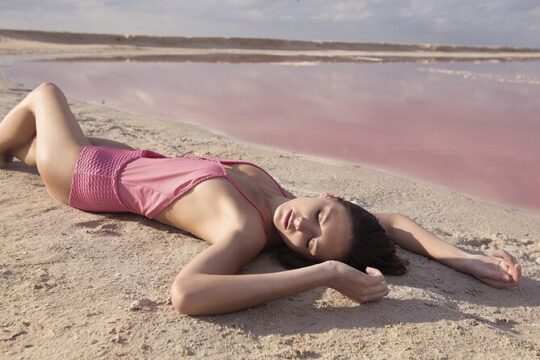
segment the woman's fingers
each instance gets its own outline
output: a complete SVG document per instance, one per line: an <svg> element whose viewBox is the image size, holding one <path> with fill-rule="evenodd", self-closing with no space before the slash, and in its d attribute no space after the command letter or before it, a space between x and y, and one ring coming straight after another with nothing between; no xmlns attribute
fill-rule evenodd
<svg viewBox="0 0 540 360"><path fill-rule="evenodd" d="M521 277L521 273L522 269L520 264L516 262L510 268L511 275L514 282L519 283Z"/></svg>
<svg viewBox="0 0 540 360"><path fill-rule="evenodd" d="M521 265L516 263L513 267L506 272L500 270L498 276L491 276L481 277L480 279L485 282L492 286L500 288L506 288L519 286L520 281L521 277Z"/></svg>
<svg viewBox="0 0 540 360"><path fill-rule="evenodd" d="M501 259L499 266L501 270L505 273L505 280L510 281L519 282L521 275L521 265L518 264L513 256L504 250L500 250L492 253L493 256Z"/></svg>
<svg viewBox="0 0 540 360"><path fill-rule="evenodd" d="M365 301L365 302L369 302L376 301L384 297L388 294L388 290L384 290L386 291L382 291L369 296L367 298Z"/></svg>
<svg viewBox="0 0 540 360"><path fill-rule="evenodd" d="M519 263L514 266L514 267L513 281L518 285L519 285L522 273L522 268L520 264Z"/></svg>
<svg viewBox="0 0 540 360"><path fill-rule="evenodd" d="M370 293L377 293L381 292L388 291L388 287L385 282L384 284L380 284L373 286L372 286L367 289L369 292Z"/></svg>
<svg viewBox="0 0 540 360"><path fill-rule="evenodd" d="M519 283L521 277L521 273L522 269L521 266L512 255L505 251L501 250L494 253L493 255L503 259L503 265L507 268L507 272L513 282Z"/></svg>
<svg viewBox="0 0 540 360"><path fill-rule="evenodd" d="M366 267L366 272L372 280L384 281L384 275L378 269L370 267Z"/></svg>
<svg viewBox="0 0 540 360"><path fill-rule="evenodd" d="M384 281L383 283L379 283L368 287L367 289L366 287L366 293L364 296L363 302L372 301L378 300L385 296L389 293L389 289L386 283Z"/></svg>
<svg viewBox="0 0 540 360"><path fill-rule="evenodd" d="M506 281L509 280L510 276L507 271L503 264L504 262L503 260L498 258L492 257L483 257L481 265L481 272L478 276L486 278L490 278L496 280L502 280Z"/></svg>
<svg viewBox="0 0 540 360"><path fill-rule="evenodd" d="M366 267L366 273L371 276L383 276L383 274L378 269L371 267Z"/></svg>
<svg viewBox="0 0 540 360"><path fill-rule="evenodd" d="M360 289L358 295L361 303L366 302L375 301L380 299L388 294L389 290L387 285L383 274L377 268L367 267L366 269L367 277L365 274L365 281L364 286Z"/></svg>
<svg viewBox="0 0 540 360"><path fill-rule="evenodd" d="M502 258L508 265L512 266L516 263L515 259L512 255L507 252L503 250L501 250L493 253L493 256L500 258Z"/></svg>
<svg viewBox="0 0 540 360"><path fill-rule="evenodd" d="M366 270L367 275L368 273L368 277L366 279L366 283L365 285L369 287L371 286L375 286L381 284L385 286L386 286L385 278L383 274L377 269L375 268L367 267Z"/></svg>
<svg viewBox="0 0 540 360"><path fill-rule="evenodd" d="M388 295L389 291L389 290L386 285L384 286L380 286L376 288L375 287L369 288L369 291L363 293L360 297L360 303L363 303L372 301L376 301L382 298L387 295Z"/></svg>
<svg viewBox="0 0 540 360"><path fill-rule="evenodd" d="M498 267L497 272L498 270L499 275L496 279L496 280L500 279L506 281L510 281L512 278L512 274L511 267L502 260L499 260Z"/></svg>

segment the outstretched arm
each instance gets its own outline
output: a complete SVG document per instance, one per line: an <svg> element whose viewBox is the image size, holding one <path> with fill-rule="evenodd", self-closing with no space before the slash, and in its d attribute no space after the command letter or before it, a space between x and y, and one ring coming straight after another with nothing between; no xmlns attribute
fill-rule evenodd
<svg viewBox="0 0 540 360"><path fill-rule="evenodd" d="M235 275L239 268L257 254L260 250L251 242L234 239L215 243L196 256L177 276L172 286L172 302L178 312L191 315L199 315L225 313L242 309L276 299L296 294L323 286L331 287L358 302L373 301L385 296L388 291L383 275L377 270L369 268L368 275L337 261L329 261L298 269L264 274Z"/></svg>
<svg viewBox="0 0 540 360"><path fill-rule="evenodd" d="M518 286L521 278L521 267L511 255L505 251L494 252L492 255L470 254L443 241L404 215L393 213L374 213L387 234L395 243L408 250L434 259L459 271L472 275L494 287L509 287Z"/></svg>

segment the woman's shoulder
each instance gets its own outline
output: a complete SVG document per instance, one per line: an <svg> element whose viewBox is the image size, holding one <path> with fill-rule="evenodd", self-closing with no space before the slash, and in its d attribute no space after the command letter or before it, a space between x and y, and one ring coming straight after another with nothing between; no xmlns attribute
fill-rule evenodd
<svg viewBox="0 0 540 360"><path fill-rule="evenodd" d="M257 226L247 226L245 227L239 227L226 232L212 241L210 242L213 244L218 244L222 246L239 249L239 254L257 254L263 250L267 245L267 237L263 228L258 229Z"/></svg>

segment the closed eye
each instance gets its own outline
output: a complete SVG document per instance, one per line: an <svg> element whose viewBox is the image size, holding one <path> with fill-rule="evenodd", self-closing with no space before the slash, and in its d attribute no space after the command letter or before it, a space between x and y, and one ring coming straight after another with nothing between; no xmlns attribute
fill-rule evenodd
<svg viewBox="0 0 540 360"><path fill-rule="evenodd" d="M322 211L322 209L320 209L316 212L315 216L315 220L320 224L321 215ZM312 238L308 238L305 244L305 245L309 252L309 248L311 241L312 241L316 238L314 237L310 237Z"/></svg>
<svg viewBox="0 0 540 360"><path fill-rule="evenodd" d="M309 255L313 257L316 257L317 254L313 254L311 250L310 249L311 244L316 241L316 238L314 237L307 242L307 250ZM315 242L313 246L316 246ZM316 251L316 249L312 250L315 251Z"/></svg>

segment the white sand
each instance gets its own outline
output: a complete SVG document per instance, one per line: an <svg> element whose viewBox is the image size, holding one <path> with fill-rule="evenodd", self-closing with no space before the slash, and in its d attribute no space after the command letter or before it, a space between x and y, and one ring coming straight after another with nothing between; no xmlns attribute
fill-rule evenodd
<svg viewBox="0 0 540 360"><path fill-rule="evenodd" d="M389 359L531 359L540 357L540 220L507 208L487 203L432 185L383 173L367 167L336 163L298 154L230 140L194 127L73 101L73 111L87 135L107 137L141 148L149 148L168 155L205 154L252 160L264 167L297 195L330 192L361 200L371 210L396 211L409 216L441 238L470 251L505 249L514 254L524 266L524 277L520 289L498 290L428 259L400 250L400 255L410 261L409 271L404 277L387 277L391 290L388 297L377 303L357 305L332 290L320 289L228 315L197 318L177 315L168 302L170 284L180 268L207 245L174 229L131 214L90 214L57 203L50 197L35 170L15 162L0 171L0 352L2 358L83 358L110 357L173 359L186 357L218 359L258 358ZM27 93L5 79L0 79L0 119ZM246 272L281 271L279 265L267 255L263 255L246 268Z"/></svg>

